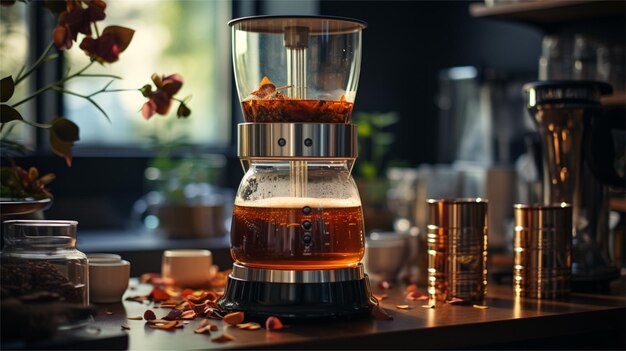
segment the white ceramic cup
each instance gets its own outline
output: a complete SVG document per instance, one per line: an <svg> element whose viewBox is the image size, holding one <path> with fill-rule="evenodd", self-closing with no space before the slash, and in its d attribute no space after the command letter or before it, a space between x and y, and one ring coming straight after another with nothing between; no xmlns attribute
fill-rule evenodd
<svg viewBox="0 0 626 351"><path fill-rule="evenodd" d="M124 260L114 261L98 261L97 259L89 262L89 290L90 302L99 303L112 303L121 301L123 295L129 285L130 271L130 263Z"/></svg>
<svg viewBox="0 0 626 351"><path fill-rule="evenodd" d="M95 262L119 262L122 260L121 256L117 254L107 253L89 253L87 254L86 254L90 263Z"/></svg>
<svg viewBox="0 0 626 351"><path fill-rule="evenodd" d="M215 272L212 266L212 253L208 250L167 250L163 252L162 261L162 277L165 283L168 285L186 288L198 288L208 286Z"/></svg>

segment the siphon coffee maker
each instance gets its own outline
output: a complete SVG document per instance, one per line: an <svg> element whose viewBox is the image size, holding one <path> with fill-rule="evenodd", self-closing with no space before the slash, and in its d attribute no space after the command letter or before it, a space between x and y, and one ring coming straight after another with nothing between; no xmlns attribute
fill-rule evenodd
<svg viewBox="0 0 626 351"><path fill-rule="evenodd" d="M228 22L232 29L233 60L236 82L245 122L238 125L238 154L245 172L235 199L231 231L231 256L235 260L224 294L217 304L226 311L245 311L247 318L258 319L274 316L287 319L346 318L368 315L374 306L368 278L360 261L364 254L364 228L360 197L351 173L357 154L357 127L350 122L359 76L361 57L361 35L366 23L348 18L303 16L259 16L236 19Z"/></svg>
<svg viewBox="0 0 626 351"><path fill-rule="evenodd" d="M609 229L608 225L609 205L608 185L624 188L624 181L615 170L613 162L615 152L612 144L611 121L608 117L603 115L600 100L601 96L611 94L612 88L608 83L591 81L542 81L525 84L524 89L527 100L527 107L541 137L543 148L543 191L545 203L572 203L573 234L572 251L572 290L606 290L611 280L619 278L619 269L612 262L609 251Z"/></svg>

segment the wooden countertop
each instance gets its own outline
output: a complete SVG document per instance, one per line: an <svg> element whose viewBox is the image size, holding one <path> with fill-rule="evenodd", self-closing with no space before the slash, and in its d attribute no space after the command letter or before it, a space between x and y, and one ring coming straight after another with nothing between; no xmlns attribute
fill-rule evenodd
<svg viewBox="0 0 626 351"><path fill-rule="evenodd" d="M570 298L557 301L514 298L510 286L488 286L487 309L479 309L468 306L438 304L434 309L421 307L426 301L405 301L404 287L400 286L383 291L375 286L374 293L385 293L390 296L380 304L393 316L393 320L381 320L367 319L310 324L298 324L288 325L280 331L267 331L263 329L255 331L240 330L234 327L225 327L221 321L216 321L220 330L211 334L194 334L193 330L200 320L194 320L183 328L170 331L149 329L142 320L127 320L127 316L141 316L151 305L128 301L122 303L98 305L98 314L95 319L94 327L100 328L103 332L120 331L123 324L131 328L127 330L129 350L244 349L395 349L488 348L545 348L617 348L624 349L626 324L626 298L624 294L624 280L618 280L620 292L616 295L573 294ZM136 289L127 291L125 296L147 294L152 289L150 285L139 285ZM236 339L226 343L211 342L211 338L221 334L225 330ZM153 309L158 317L165 316L170 309ZM404 310L396 309L396 305L409 305L412 309Z"/></svg>

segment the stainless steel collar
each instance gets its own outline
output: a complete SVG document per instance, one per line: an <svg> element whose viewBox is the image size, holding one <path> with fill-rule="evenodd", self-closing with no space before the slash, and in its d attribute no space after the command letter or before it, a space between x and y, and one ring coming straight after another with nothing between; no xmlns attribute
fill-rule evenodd
<svg viewBox="0 0 626 351"><path fill-rule="evenodd" d="M357 137L357 127L351 124L293 123L240 123L238 127L238 156L242 159L253 159L257 158L268 159L276 158L283 159L316 158L329 159L356 159L358 154Z"/></svg>
<svg viewBox="0 0 626 351"><path fill-rule="evenodd" d="M232 272L230 274L231 279L260 282L277 283L321 283L340 282L356 280L362 280L365 276L364 269L361 263L354 267L323 270L286 270L266 269L246 267L238 263L234 263Z"/></svg>

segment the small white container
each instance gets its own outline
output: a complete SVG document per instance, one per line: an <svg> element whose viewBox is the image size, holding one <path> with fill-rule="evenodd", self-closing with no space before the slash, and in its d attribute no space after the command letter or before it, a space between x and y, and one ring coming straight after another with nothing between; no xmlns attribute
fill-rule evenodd
<svg viewBox="0 0 626 351"><path fill-rule="evenodd" d="M91 258L89 264L90 301L96 303L111 303L120 302L124 293L128 287L130 275L130 262L123 260L114 261L110 259L109 261L104 260L100 261L96 257L92 262Z"/></svg>
<svg viewBox="0 0 626 351"><path fill-rule="evenodd" d="M210 286L210 281L216 273L216 267L212 266L212 253L208 250L183 249L179 250L168 250L164 251L162 259L162 278L167 285L185 288L198 288Z"/></svg>

